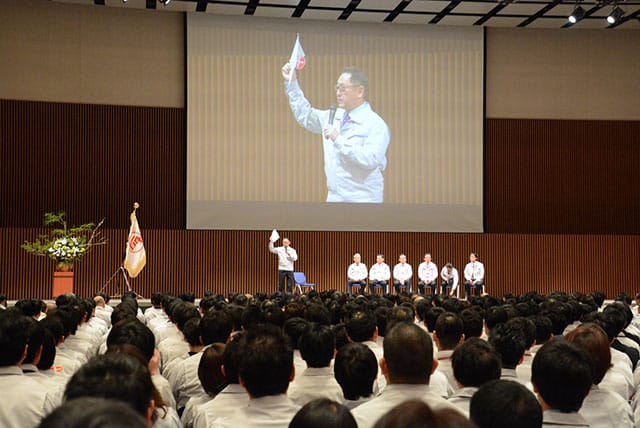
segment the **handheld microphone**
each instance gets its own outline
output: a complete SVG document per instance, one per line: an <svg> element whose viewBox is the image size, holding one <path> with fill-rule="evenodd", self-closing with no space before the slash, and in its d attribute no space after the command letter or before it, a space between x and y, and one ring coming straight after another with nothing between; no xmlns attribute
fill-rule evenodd
<svg viewBox="0 0 640 428"><path fill-rule="evenodd" d="M329 108L329 114L328 125L332 125L334 121L336 113L337 107L335 104L331 104Z"/></svg>

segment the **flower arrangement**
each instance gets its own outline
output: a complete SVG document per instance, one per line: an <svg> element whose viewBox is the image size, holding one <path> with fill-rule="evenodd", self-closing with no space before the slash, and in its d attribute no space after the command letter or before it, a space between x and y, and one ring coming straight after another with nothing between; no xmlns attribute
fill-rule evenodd
<svg viewBox="0 0 640 428"><path fill-rule="evenodd" d="M97 225L94 223L88 223L75 227L68 227L65 212L61 211L56 213L50 212L44 214L44 226L60 225L61 227L55 228L47 235L41 235L33 242L25 241L21 246L26 252L39 256L46 256L58 262L58 270L69 270L75 260L79 260L95 246L104 244L108 241L101 234L100 229L104 222L103 218Z"/></svg>

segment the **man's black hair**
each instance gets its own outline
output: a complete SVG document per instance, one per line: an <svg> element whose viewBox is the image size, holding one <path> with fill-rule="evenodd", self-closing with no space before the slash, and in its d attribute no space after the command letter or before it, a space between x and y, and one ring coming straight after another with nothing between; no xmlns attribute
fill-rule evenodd
<svg viewBox="0 0 640 428"><path fill-rule="evenodd" d="M435 331L435 327L438 317L446 312L445 310L439 307L430 307L428 311L426 312L425 316L424 323L430 333L431 332Z"/></svg>
<svg viewBox="0 0 640 428"><path fill-rule="evenodd" d="M141 351L147 361L151 360L154 354L155 346L155 338L152 331L138 320L122 321L113 326L107 337L107 347L126 344L134 346Z"/></svg>
<svg viewBox="0 0 640 428"><path fill-rule="evenodd" d="M344 397L348 400L355 400L368 397L373 394L373 385L378 373L378 364L374 353L366 346L360 343L349 343L340 348L336 355L334 363L334 375L343 392Z"/></svg>
<svg viewBox="0 0 640 428"><path fill-rule="evenodd" d="M231 333L233 327L233 323L230 314L224 309L221 310L211 309L203 316L200 322L200 337L201 335L203 345L208 345L214 343L226 343Z"/></svg>
<svg viewBox="0 0 640 428"><path fill-rule="evenodd" d="M348 316L345 322L347 332L352 341L359 342L364 342L372 339L376 329L376 317L370 310L357 310Z"/></svg>
<svg viewBox="0 0 640 428"><path fill-rule="evenodd" d="M23 355L29 339L29 330L32 320L25 316L17 309L9 308L11 309L3 310L4 316L0 317L0 367L13 366L21 362Z"/></svg>
<svg viewBox="0 0 640 428"><path fill-rule="evenodd" d="M319 398L311 401L304 405L294 416L289 425L289 428L357 428L357 423L348 408L341 404L326 398Z"/></svg>
<svg viewBox="0 0 640 428"><path fill-rule="evenodd" d="M491 380L499 379L501 375L501 358L492 345L484 340L477 338L471 338L466 340L454 350L451 360L454 376L460 385L467 387L479 387Z"/></svg>
<svg viewBox="0 0 640 428"><path fill-rule="evenodd" d="M533 393L520 383L512 381L498 379L490 381L480 387L473 396L470 403L470 419L480 428L542 428L543 413L541 407Z"/></svg>
<svg viewBox="0 0 640 428"><path fill-rule="evenodd" d="M242 340L242 357L239 370L239 377L250 396L254 398L258 398L266 396L284 394L288 388L293 368L293 351L288 339L281 330L274 326L266 324L252 328L246 332Z"/></svg>
<svg viewBox="0 0 640 428"><path fill-rule="evenodd" d="M462 320L457 314L450 312L446 312L438 317L435 326L435 333L442 349L443 350L447 350L454 349L460 342L464 333L464 326Z"/></svg>
<svg viewBox="0 0 640 428"><path fill-rule="evenodd" d="M129 428L145 428L149 426L142 416L125 403L114 400L91 397L84 397L65 402L42 420L37 428L120 428L125 426Z"/></svg>
<svg viewBox="0 0 640 428"><path fill-rule="evenodd" d="M520 362L525 352L525 344L526 340L523 332L514 326L505 323L501 323L496 325L490 330L489 341L501 356L502 366L505 368L515 369Z"/></svg>
<svg viewBox="0 0 640 428"><path fill-rule="evenodd" d="M241 322L244 329L248 330L252 328L261 323L264 323L264 315L259 305L255 304L250 304L244 308L241 317Z"/></svg>
<svg viewBox="0 0 640 428"><path fill-rule="evenodd" d="M225 348L222 359L222 363L224 370L225 378L228 384L238 384L239 382L238 373L240 364L242 357L242 338L245 333L239 333L233 336Z"/></svg>
<svg viewBox="0 0 640 428"><path fill-rule="evenodd" d="M301 355L308 367L319 368L328 367L335 353L335 335L331 328L322 324L311 323L306 329L300 338L299 344Z"/></svg>
<svg viewBox="0 0 640 428"><path fill-rule="evenodd" d="M531 380L541 397L551 408L565 412L577 412L582 405L584 399L589 392L593 382L590 358L584 350L569 342L562 340L554 340L544 345L537 351L532 364L532 375Z"/></svg>
<svg viewBox="0 0 640 428"><path fill-rule="evenodd" d="M525 340L525 351L531 348L535 342L536 336L536 327L534 323L530 319L518 316L511 319L506 323L515 329L519 330L523 333Z"/></svg>
<svg viewBox="0 0 640 428"><path fill-rule="evenodd" d="M551 339L552 335L552 328L553 328L551 320L547 316L541 315L537 315L530 318L533 322L535 326L536 330L536 334L535 339L537 345L541 345L547 342Z"/></svg>
<svg viewBox="0 0 640 428"><path fill-rule="evenodd" d="M186 341L191 346L198 346L202 345L200 334L200 327L201 317L189 319L184 325L182 332Z"/></svg>
<svg viewBox="0 0 640 428"><path fill-rule="evenodd" d="M483 330L483 319L479 312L470 308L468 308L461 311L459 315L463 323L464 330L465 340L474 337L481 337Z"/></svg>
<svg viewBox="0 0 640 428"><path fill-rule="evenodd" d="M490 330L499 323L505 323L508 319L508 314L506 310L501 306L492 306L486 310L485 315L485 323L488 329Z"/></svg>
<svg viewBox="0 0 640 428"><path fill-rule="evenodd" d="M171 318L176 325L180 331L182 331L185 323L190 319L195 318L200 318L200 313L197 307L193 303L187 302L181 302L173 308Z"/></svg>
<svg viewBox="0 0 640 428"><path fill-rule="evenodd" d="M431 339L427 333L421 328L415 324L399 323L388 332L383 343L384 357L388 370L389 379L393 383L400 383L413 384L428 383L430 378L433 366L433 344Z"/></svg>

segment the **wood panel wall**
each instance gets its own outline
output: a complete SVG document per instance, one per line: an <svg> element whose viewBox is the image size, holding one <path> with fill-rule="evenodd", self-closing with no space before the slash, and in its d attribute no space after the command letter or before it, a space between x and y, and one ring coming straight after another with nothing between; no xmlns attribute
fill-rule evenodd
<svg viewBox="0 0 640 428"><path fill-rule="evenodd" d="M640 144L640 121L537 120L513 119L487 119L486 124L485 196L486 232L525 233L635 234L640 233Z"/></svg>
<svg viewBox="0 0 640 428"><path fill-rule="evenodd" d="M604 290L609 297L621 291L632 293L640 291L637 279L640 275L640 236L610 235L475 234L425 233L384 233L294 232L288 235L300 256L295 268L306 273L309 281L317 283L318 290L343 289L347 268L355 251L361 252L365 263L370 266L377 252L386 253L388 264L393 265L400 252L405 252L415 270L425 251L430 251L439 267L450 260L461 272L470 251L477 251L486 268L487 291L498 296L506 292L522 293L531 290L547 293L556 290L590 292L597 289ZM266 250L269 231L142 230L149 262L139 277L130 281L133 289L147 298L156 290L174 293L193 291L200 297L206 289L221 293L268 291L277 290L277 258ZM0 271L0 289L12 299L32 297L50 298L54 261L29 255L19 248L21 242L35 237L42 229L0 228L0 238L3 267ZM79 295L89 296L98 291L119 267L127 233L124 229L105 231L110 243L97 249L75 266L76 290ZM119 274L106 290L110 294L117 294L116 284L122 281Z"/></svg>
<svg viewBox="0 0 640 428"><path fill-rule="evenodd" d="M185 195L185 130L184 109L60 103L0 100L0 196L0 227L37 227L42 225L42 215L47 211L67 210L70 222L77 224L99 220L106 216L105 226L112 228L128 227L128 215L134 201L138 201L144 214L143 227L158 228L183 228L185 223L184 205Z"/></svg>

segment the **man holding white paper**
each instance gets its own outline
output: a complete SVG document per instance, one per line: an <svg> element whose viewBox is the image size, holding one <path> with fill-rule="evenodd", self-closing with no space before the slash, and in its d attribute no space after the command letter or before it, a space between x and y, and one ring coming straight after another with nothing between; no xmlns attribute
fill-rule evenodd
<svg viewBox="0 0 640 428"><path fill-rule="evenodd" d="M285 277L287 280L287 292L291 293L294 285L294 277L293 273L294 269L294 263L298 258L296 250L290 246L290 242L288 238L283 238L282 243L283 245L279 247L275 247L272 239L269 240L269 250L270 252L278 255L278 268L279 278L278 287L280 292L284 292L285 288Z"/></svg>
<svg viewBox="0 0 640 428"><path fill-rule="evenodd" d="M304 53L297 39L291 60L282 67L285 90L292 111L298 123L311 132L322 135L326 178L328 187L327 202L378 203L382 203L384 195L384 178L382 172L386 169L387 163L386 154L390 139L389 128L381 117L375 113L366 99L368 92L368 76L356 67L346 67L338 78L335 89L337 105L325 110L314 108L306 98L297 80L297 73L304 65Z"/></svg>

